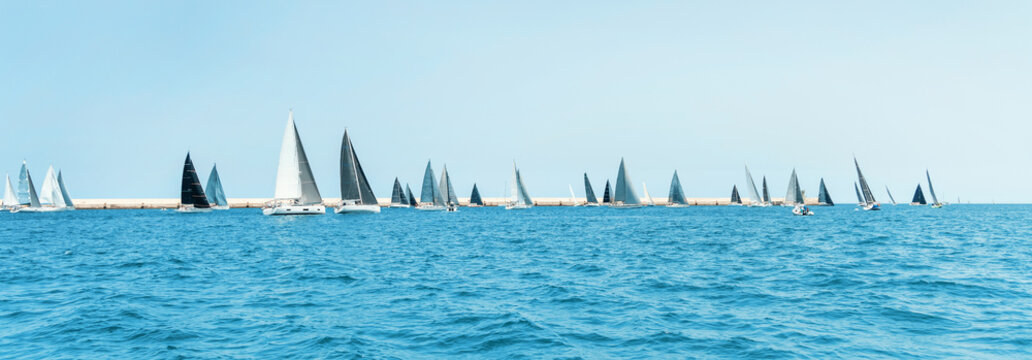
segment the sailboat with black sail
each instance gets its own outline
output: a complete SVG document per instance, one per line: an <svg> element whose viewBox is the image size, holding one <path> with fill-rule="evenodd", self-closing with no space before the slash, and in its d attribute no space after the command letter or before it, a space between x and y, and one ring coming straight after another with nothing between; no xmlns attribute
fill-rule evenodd
<svg viewBox="0 0 1032 360"><path fill-rule="evenodd" d="M534 206L533 201L530 197L525 187L519 170L514 161L513 168L512 191L510 195L510 200L505 207L507 210L522 209L528 209Z"/></svg>
<svg viewBox="0 0 1032 360"><path fill-rule="evenodd" d="M277 171L274 199L264 205L262 211L263 215L321 215L326 213L320 193L317 187L305 152L296 127L291 110L289 114L282 142Z"/></svg>
<svg viewBox="0 0 1032 360"><path fill-rule="evenodd" d="M607 205L612 205L612 190L610 181L607 179L604 190L604 192L602 204Z"/></svg>
<svg viewBox="0 0 1032 360"><path fill-rule="evenodd" d="M834 204L827 189L823 178L821 178L819 188L818 205L825 206L833 206Z"/></svg>
<svg viewBox="0 0 1032 360"><path fill-rule="evenodd" d="M597 197L596 197L591 184L586 173L584 173L584 183L586 195L586 202L583 206L600 206Z"/></svg>
<svg viewBox="0 0 1032 360"><path fill-rule="evenodd" d="M211 211L211 206L207 199L192 161L189 152L184 163L181 187L181 202L176 212L185 213L207 212Z"/></svg>
<svg viewBox="0 0 1032 360"><path fill-rule="evenodd" d="M626 168L624 159L621 159L620 166L619 166L616 185L614 190L613 205L614 208L624 209L641 208L643 205L641 200L634 191L630 178L629 173Z"/></svg>
<svg viewBox="0 0 1032 360"><path fill-rule="evenodd" d="M671 183L670 189L668 197L667 207L687 207L689 206L686 199L681 183L680 183L677 171L675 170L672 178Z"/></svg>
<svg viewBox="0 0 1032 360"><path fill-rule="evenodd" d="M742 205L743 203L736 185L733 185L733 187L730 200L730 205Z"/></svg>
<svg viewBox="0 0 1032 360"><path fill-rule="evenodd" d="M481 207L485 205L476 183L474 183L469 202L469 207Z"/></svg>
<svg viewBox="0 0 1032 360"><path fill-rule="evenodd" d="M762 181L762 191L763 205L766 206L772 206L772 202L769 191L767 183L765 176L763 176Z"/></svg>
<svg viewBox="0 0 1032 360"><path fill-rule="evenodd" d="M406 188L405 195L407 199L407 202L410 207L414 207L418 206L418 202L415 198L408 183L406 183L405 190Z"/></svg>
<svg viewBox="0 0 1032 360"><path fill-rule="evenodd" d="M389 207L394 208L406 208L410 207L407 197L402 187L398 178L396 177L393 187L392 191L391 202Z"/></svg>
<svg viewBox="0 0 1032 360"><path fill-rule="evenodd" d="M911 202L910 205L926 205L927 203L923 192L921 186L921 184L918 184Z"/></svg>
<svg viewBox="0 0 1032 360"><path fill-rule="evenodd" d="M334 211L338 214L359 213L379 213L381 209L362 168L347 130L345 130L342 140L341 150L340 171L341 201Z"/></svg>
<svg viewBox="0 0 1032 360"><path fill-rule="evenodd" d="M854 162L858 176L860 186L860 190L863 196L864 205L862 208L865 210L880 210L880 205L876 200L867 182L860 169L857 161L854 156Z"/></svg>
<svg viewBox="0 0 1032 360"><path fill-rule="evenodd" d="M214 210L226 210L230 208L220 178L219 174L215 165L214 164L209 176L205 191L209 203Z"/></svg>

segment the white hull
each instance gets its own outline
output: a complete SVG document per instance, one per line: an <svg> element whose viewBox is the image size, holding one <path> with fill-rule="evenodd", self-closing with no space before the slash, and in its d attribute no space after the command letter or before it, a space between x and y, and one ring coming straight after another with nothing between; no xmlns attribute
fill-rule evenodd
<svg viewBox="0 0 1032 360"><path fill-rule="evenodd" d="M415 208L416 210L425 211L443 211L447 209L443 206L429 205L420 205Z"/></svg>
<svg viewBox="0 0 1032 360"><path fill-rule="evenodd" d="M794 207L792 211L794 215L801 216L812 216L814 213L810 210L807 208L803 206L798 205Z"/></svg>
<svg viewBox="0 0 1032 360"><path fill-rule="evenodd" d="M272 207L266 207L262 209L263 215L271 216L282 215L322 215L326 213L325 207L320 204L315 204L311 205L279 205Z"/></svg>
<svg viewBox="0 0 1032 360"><path fill-rule="evenodd" d="M409 208L412 206L405 204L392 204L388 206L391 208Z"/></svg>
<svg viewBox="0 0 1032 360"><path fill-rule="evenodd" d="M586 207L597 207L601 206L600 204L596 203L586 203L582 205Z"/></svg>
<svg viewBox="0 0 1032 360"><path fill-rule="evenodd" d="M666 205L666 207L671 208L686 208L690 206L689 204L668 204L670 205Z"/></svg>
<svg viewBox="0 0 1032 360"><path fill-rule="evenodd" d="M204 213L211 212L213 208L198 208L191 206L181 206L176 209L176 212L181 213Z"/></svg>
<svg viewBox="0 0 1032 360"><path fill-rule="evenodd" d="M534 206L530 205L524 204L508 204L504 206L506 210L518 210L529 209Z"/></svg>
<svg viewBox="0 0 1032 360"><path fill-rule="evenodd" d="M380 213L381 209L379 205L369 205L350 204L346 205L342 205L334 209L335 214L361 213Z"/></svg>
<svg viewBox="0 0 1032 360"><path fill-rule="evenodd" d="M641 204L615 204L611 207L618 209L632 209L641 208L645 206Z"/></svg>
<svg viewBox="0 0 1032 360"><path fill-rule="evenodd" d="M223 205L225 206L212 206L211 209L216 210L229 210L231 206L227 205Z"/></svg>
<svg viewBox="0 0 1032 360"><path fill-rule="evenodd" d="M865 205L863 207L863 210L880 210L880 208L879 204L875 203L871 204Z"/></svg>
<svg viewBox="0 0 1032 360"><path fill-rule="evenodd" d="M9 211L13 213L24 212L31 213L54 212L71 211L75 209L71 207L28 207L14 208Z"/></svg>

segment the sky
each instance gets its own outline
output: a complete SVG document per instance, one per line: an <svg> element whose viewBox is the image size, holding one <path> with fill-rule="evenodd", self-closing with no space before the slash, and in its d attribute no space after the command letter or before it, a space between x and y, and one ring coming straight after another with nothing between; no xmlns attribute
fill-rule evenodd
<svg viewBox="0 0 1032 360"><path fill-rule="evenodd" d="M854 154L880 201L887 185L899 201L909 200L927 168L942 200L969 202L1032 202L1032 140L1032 2L1024 1L777 1L509 1L256 2L252 1L0 1L0 172L15 177L23 159L39 180L50 164L61 169L72 198L178 198L183 159L189 150L203 180L216 162L228 197L272 197L281 138L291 108L323 197L339 197L338 165L341 136L347 128L376 196L389 197L395 176L418 191L428 159L438 173L446 163L458 193L467 196L475 181L485 197L503 196L515 160L532 197L566 197L569 184L583 197L582 174L587 171L598 195L624 157L633 181L647 183L652 197L665 198L675 169L689 197L727 197L735 184L745 193L744 164L758 179L766 174L774 196L783 196L793 167L811 197L823 177L837 203L853 202Z"/></svg>

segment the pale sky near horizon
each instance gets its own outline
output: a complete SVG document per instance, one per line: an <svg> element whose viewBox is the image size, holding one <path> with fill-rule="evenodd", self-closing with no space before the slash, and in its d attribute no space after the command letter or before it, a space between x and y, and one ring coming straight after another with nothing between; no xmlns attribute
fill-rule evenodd
<svg viewBox="0 0 1032 360"><path fill-rule="evenodd" d="M879 200L888 201L883 188L889 185L897 201L908 201L928 168L942 201L1032 202L1030 126L1032 107L1032 1L719 2L482 1L302 2L198 1L0 1L0 172L15 176L25 158L39 186L49 164L61 168L73 198L178 198L183 158L190 150L204 182L213 162L217 162L228 197L271 197L284 125L291 107L323 197L339 197L338 162L341 136L347 127L377 197L389 197L395 176L418 192L427 159L438 173L446 163L457 191L466 197L475 181L486 197L502 196L515 159L533 196L568 196L567 184L583 197L582 173L588 172L598 196L624 156L635 183L647 182L652 197L665 198L675 168L689 197L728 197L734 184L746 195L743 165L748 164L756 178L766 174L774 196L783 197L793 166L809 196L816 196L819 179L824 177L836 202L854 203L852 155L856 155Z"/></svg>

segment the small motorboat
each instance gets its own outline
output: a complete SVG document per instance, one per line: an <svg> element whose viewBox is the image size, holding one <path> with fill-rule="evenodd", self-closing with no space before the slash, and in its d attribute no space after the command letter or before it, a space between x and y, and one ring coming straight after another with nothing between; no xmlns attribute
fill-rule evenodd
<svg viewBox="0 0 1032 360"><path fill-rule="evenodd" d="M792 211L794 215L801 216L811 216L815 213L806 206L801 204L795 206Z"/></svg>

